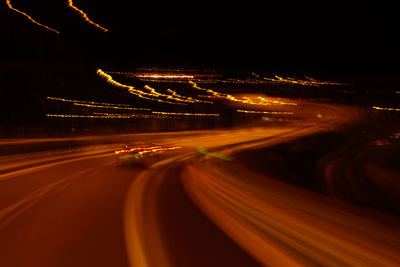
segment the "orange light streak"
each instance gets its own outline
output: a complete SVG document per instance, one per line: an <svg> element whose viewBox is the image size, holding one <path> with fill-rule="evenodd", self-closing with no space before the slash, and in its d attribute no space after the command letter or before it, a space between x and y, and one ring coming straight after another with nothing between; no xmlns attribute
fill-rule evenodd
<svg viewBox="0 0 400 267"><path fill-rule="evenodd" d="M164 79L192 79L196 76L193 75L177 74L172 75L170 74L136 74L135 77L142 78L147 78Z"/></svg>
<svg viewBox="0 0 400 267"><path fill-rule="evenodd" d="M173 91L169 89L167 89L167 92L171 93L171 95L168 95L157 92L155 89L147 85L145 85L144 88L152 93L154 97L165 97L165 98L174 100L180 102L185 102L192 103L197 102L190 98L190 99L187 97L182 97L178 95ZM198 102L204 102L206 101L202 101L198 100Z"/></svg>
<svg viewBox="0 0 400 267"><path fill-rule="evenodd" d="M236 111L242 113L259 114L271 114L280 115L278 114L287 115L292 115L295 113L291 112L285 112L269 111L262 111L246 110L238 110Z"/></svg>
<svg viewBox="0 0 400 267"><path fill-rule="evenodd" d="M157 146L153 146L145 147L147 146L141 147L135 147L128 149L117 150L114 152L115 154L126 153L136 152L141 155L144 154L153 152L166 151L178 149L182 148L181 146L177 146L167 147L159 145L155 145Z"/></svg>
<svg viewBox="0 0 400 267"><path fill-rule="evenodd" d="M392 111L400 111L400 108L387 108L383 107L373 106L372 108L376 110Z"/></svg>
<svg viewBox="0 0 400 267"><path fill-rule="evenodd" d="M98 108L115 109L132 110L150 110L152 109L144 108L140 108L122 107L118 106L102 105L82 104L84 103L73 103L73 105L89 107L90 108Z"/></svg>
<svg viewBox="0 0 400 267"><path fill-rule="evenodd" d="M259 96L255 98L245 97L238 98L229 94L225 94L214 91L213 90L199 87L195 82L191 81L189 81L193 88L204 91L213 95L214 97L223 98L231 101L254 105L268 105L272 104L289 105L298 105L295 103L285 102L274 100L270 100L263 97Z"/></svg>
<svg viewBox="0 0 400 267"><path fill-rule="evenodd" d="M101 77L107 80L108 83L114 86L121 88L127 89L129 93L133 94L141 98L153 101L161 102L170 104L185 105L187 104L182 103L177 103L161 100L163 99L154 98L152 97L157 97L156 94L150 93L145 92L137 89L132 86L122 84L114 80L111 75L107 74L107 73L100 69L98 69L96 73Z"/></svg>
<svg viewBox="0 0 400 267"><path fill-rule="evenodd" d="M75 100L62 98L56 97L49 97L49 96L45 98L49 100L53 100L65 102L77 103L86 104L99 105L114 106L129 107L129 105L127 104L119 104L111 103L97 102L91 101Z"/></svg>
<svg viewBox="0 0 400 267"><path fill-rule="evenodd" d="M95 113L92 115L70 114L46 114L46 117L65 118L82 118L103 119L126 119L139 118L168 119L168 117L164 116L155 115L141 114L120 114L100 113Z"/></svg>
<svg viewBox="0 0 400 267"><path fill-rule="evenodd" d="M10 1L11 0L6 0L6 3L9 8L14 11L25 16L26 17L32 22L37 25L41 27L46 28L46 29L54 32L58 34L60 33L60 32L48 26L42 24L33 19L31 16L13 7Z"/></svg>
<svg viewBox="0 0 400 267"><path fill-rule="evenodd" d="M97 28L101 29L102 31L106 32L109 30L105 28L94 22L89 19L86 13L85 13L80 9L79 9L75 6L74 5L72 0L68 0L68 6L80 14L83 19L88 23L93 25Z"/></svg>
<svg viewBox="0 0 400 267"><path fill-rule="evenodd" d="M219 116L219 114L213 113L183 113L167 112L162 112L152 111L152 114L170 115L174 115L189 116L215 116L215 117Z"/></svg>
<svg viewBox="0 0 400 267"><path fill-rule="evenodd" d="M203 103L213 104L213 102L209 101L207 101L195 99L191 97L183 96L178 94L174 91L170 89L167 89L167 93L168 92L172 95L179 98L185 99L190 102L194 102Z"/></svg>
<svg viewBox="0 0 400 267"><path fill-rule="evenodd" d="M306 80L296 79L290 77L284 78L277 75L275 75L275 78L262 78L265 80L275 82L279 82L293 84L297 84L307 86L311 86L330 85L340 85L340 86L344 85L348 85L350 84L344 83L333 82L327 81L322 81L314 79L310 77L306 76ZM259 77L259 76L253 73L258 79Z"/></svg>

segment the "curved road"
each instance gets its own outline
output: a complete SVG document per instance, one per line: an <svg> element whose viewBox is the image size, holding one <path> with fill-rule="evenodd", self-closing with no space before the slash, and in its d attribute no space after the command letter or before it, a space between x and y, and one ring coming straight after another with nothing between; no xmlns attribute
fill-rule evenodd
<svg viewBox="0 0 400 267"><path fill-rule="evenodd" d="M249 127L220 130L114 136L114 144L100 144L64 149L4 156L0 158L0 260L1 266L232 266L278 266L313 265L336 266L350 265L359 266L397 266L400 262L400 242L399 217L291 185L253 171L234 158L239 151L260 147L267 147L322 132L340 129L344 125L356 122L362 117L358 111L349 107L310 103L301 103L291 108L300 120ZM165 152L147 167L122 165L112 152L127 141L154 142L182 146L179 150ZM12 145L12 141L3 140L2 144Z"/></svg>

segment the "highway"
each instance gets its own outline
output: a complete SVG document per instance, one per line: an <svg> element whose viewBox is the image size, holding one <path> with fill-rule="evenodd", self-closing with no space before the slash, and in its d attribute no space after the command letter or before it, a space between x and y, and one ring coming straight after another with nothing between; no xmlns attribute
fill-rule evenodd
<svg viewBox="0 0 400 267"><path fill-rule="evenodd" d="M104 143L97 137L79 138L80 142L89 144L72 147L39 151L28 149L26 153L12 153L0 156L0 266L158 266L398 266L400 262L400 220L397 214L388 212L357 202L365 192L356 182L365 176L358 176L357 168L363 168L381 188L372 194L378 199L383 195L398 196L398 173L376 164L367 164L371 158L361 160L358 155L370 153L370 146L360 145L356 149L347 142L339 152L323 159L324 180L320 181L326 190L317 191L285 182L276 177L253 170L239 156L242 152L268 148L325 132L338 131L363 119L363 112L356 108L329 104L299 102L297 106L280 108L296 113L296 120L281 122L262 121L255 125L224 129L121 135L116 135ZM127 165L113 152L126 143L160 143L181 148L162 153L143 164ZM32 145L32 139L2 140L0 144L9 150L15 145L20 149ZM36 140L38 148L49 143L58 143L56 139ZM58 139L60 144L73 139ZM379 159L388 155L380 152ZM356 196L356 200L344 196ZM343 148L350 147L351 153Z"/></svg>

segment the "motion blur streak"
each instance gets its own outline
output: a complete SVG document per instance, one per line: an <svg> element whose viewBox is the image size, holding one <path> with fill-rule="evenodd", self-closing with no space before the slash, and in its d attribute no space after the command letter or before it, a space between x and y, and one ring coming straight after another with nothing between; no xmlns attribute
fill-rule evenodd
<svg viewBox="0 0 400 267"><path fill-rule="evenodd" d="M156 98L152 98L155 96L157 97L157 94L151 93L149 93L136 89L132 86L122 84L114 80L111 75L107 74L107 73L100 69L97 69L97 74L101 77L106 79L108 83L114 86L127 89L130 93L135 95L141 98L149 100L154 101L171 104L182 105L187 105L183 103L176 103L168 101L166 101Z"/></svg>
<svg viewBox="0 0 400 267"><path fill-rule="evenodd" d="M239 102L245 104L256 105L260 105L264 106L272 104L287 105L297 105L296 103L290 102L285 102L279 101L275 99L268 99L264 97L261 96L251 97L246 96L242 97L236 97L232 95L228 94L224 94L210 89L203 88L197 85L198 84L192 81L188 81L192 86L194 88L198 90L205 91L208 93L212 94L214 97L222 99L226 99L235 102Z"/></svg>
<svg viewBox="0 0 400 267"><path fill-rule="evenodd" d="M170 115L188 116L195 116L202 117L207 116L218 117L219 115L220 114L212 113L185 113L167 112L162 112L152 111L153 114Z"/></svg>
<svg viewBox="0 0 400 267"><path fill-rule="evenodd" d="M259 114L277 114L288 115L292 115L295 113L291 112L284 112L268 111L263 111L247 110L237 110L237 112L242 113Z"/></svg>
<svg viewBox="0 0 400 267"><path fill-rule="evenodd" d="M264 155L243 152L265 150L269 153L277 148L290 144L289 157L280 159L284 168L300 158L292 157L303 144L302 137L317 139L316 145L323 146L327 143L317 135L339 131L344 125L364 122L365 111L360 108L303 101L297 105L296 119L289 123L271 123L259 120L252 126L223 129L96 136L85 136L58 138L0 140L0 148L18 149L21 154L9 155L0 149L0 196L0 257L2 266L12 267L17 266L122 266L187 266L196 267L211 266L254 267L259 263L266 266L399 266L400 236L398 216L356 204L281 181L273 173L263 174L255 172L249 164L256 161L253 156ZM379 165L370 165L365 167L376 180L366 179L381 189L378 193L386 194L389 187L399 186L397 173ZM347 181L337 179L335 169L348 172L348 168L338 161L335 153L324 166L333 171L333 189L347 190L348 195L357 194L362 188L349 186L357 177L350 170ZM355 163L357 168L374 159L357 160L360 150L350 146L354 154L342 158L345 163ZM365 145L361 151L364 156L377 149L386 150L388 146L377 146L372 142ZM274 157L263 157L261 163L274 168ZM390 132L394 143L400 134L397 129ZM125 152L135 162L126 162ZM41 151L29 153L33 146ZM64 149L72 142L77 147ZM323 174L318 182L325 182ZM300 175L297 180L309 178ZM307 150L314 145L306 144Z"/></svg>
<svg viewBox="0 0 400 267"><path fill-rule="evenodd" d="M68 6L80 14L83 19L88 23L95 26L96 28L100 29L105 32L109 31L105 28L96 23L95 23L88 18L87 14L83 12L83 11L79 9L75 6L74 5L72 0L68 0Z"/></svg>
<svg viewBox="0 0 400 267"><path fill-rule="evenodd" d="M350 84L344 83L333 82L327 81L320 81L307 76L306 75L306 80L297 79L289 77L285 78L275 75L275 78L262 78L265 80L275 82L292 84L296 84L306 86L311 86L330 85L337 85L341 86L348 85ZM258 77L260 76L256 75L254 76Z"/></svg>
<svg viewBox="0 0 400 267"><path fill-rule="evenodd" d="M314 265L333 266L351 265L356 266L395 266L400 260L398 253L399 245L399 235L392 235L395 230L383 224L379 224L370 219L363 218L352 214L349 210L355 210L368 214L369 211L347 203L339 202L332 205L331 201L320 195L283 183L262 177L263 184L257 183L257 179L245 179L241 178L258 176L243 169L235 168L230 170L217 167L213 165L204 166L192 164L187 166L187 173L182 177L187 191L203 211L230 236L252 255L262 263L268 266L310 266Z"/></svg>
<svg viewBox="0 0 400 267"><path fill-rule="evenodd" d="M98 108L115 109L132 110L150 110L152 109L144 108L136 108L126 107L112 106L108 105L108 106L97 105L87 104L77 103L73 103L73 105L82 106L92 108Z"/></svg>
<svg viewBox="0 0 400 267"><path fill-rule="evenodd" d="M373 106L372 108L376 110L389 111L400 111L400 108L389 108L385 107Z"/></svg>
<svg viewBox="0 0 400 267"><path fill-rule="evenodd" d="M47 29L48 30L52 31L58 34L60 33L60 32L54 29L40 23L33 19L32 17L25 13L17 9L12 6L10 0L6 0L6 3L9 8L14 11L23 15L29 19L30 21L39 26Z"/></svg>
<svg viewBox="0 0 400 267"><path fill-rule="evenodd" d="M68 99L56 97L49 97L49 96L45 99L52 100L65 102L69 102L79 104L86 104L97 105L104 106L102 105L113 107L120 107L118 106L125 107L129 107L129 105L127 104L122 104L108 103L100 102L88 101L78 100Z"/></svg>
<svg viewBox="0 0 400 267"><path fill-rule="evenodd" d="M147 85L145 85L144 88L149 91L152 95L152 96L157 97L164 97L168 99L180 102L186 102L193 103L193 101L176 97L172 95L168 95L157 92L155 89ZM175 104L174 102L173 104Z"/></svg>
<svg viewBox="0 0 400 267"><path fill-rule="evenodd" d="M211 104L214 103L210 101L206 101L195 99L191 97L183 96L178 94L174 91L170 89L167 89L167 93L168 92L173 96L180 98L185 99L189 102L194 103L194 102L203 103L207 103Z"/></svg>

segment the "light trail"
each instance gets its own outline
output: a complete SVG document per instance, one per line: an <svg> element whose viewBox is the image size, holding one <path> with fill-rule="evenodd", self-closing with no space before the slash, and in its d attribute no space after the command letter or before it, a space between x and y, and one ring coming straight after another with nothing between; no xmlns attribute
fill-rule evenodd
<svg viewBox="0 0 400 267"><path fill-rule="evenodd" d="M177 74L137 74L132 76L142 78L148 78L165 79L192 79L196 76L193 75Z"/></svg>
<svg viewBox="0 0 400 267"><path fill-rule="evenodd" d="M46 114L46 117L67 118L81 118L102 119L123 119L142 118L153 118L160 119L169 118L165 116L150 115L144 114L122 114L102 113L94 113L94 115L90 115L70 114Z"/></svg>
<svg viewBox="0 0 400 267"><path fill-rule="evenodd" d="M141 98L153 101L155 101L170 104L183 105L187 105L183 103L176 103L168 101L165 101L161 99L156 98L152 98L156 95L139 90L132 86L122 84L114 80L111 75L107 74L107 73L100 69L98 69L96 73L101 77L107 80L108 83L114 86L121 88L127 89L129 93L133 94Z"/></svg>
<svg viewBox="0 0 400 267"><path fill-rule="evenodd" d="M390 108L375 106L371 107L376 110L391 111L400 111L400 108Z"/></svg>
<svg viewBox="0 0 400 267"><path fill-rule="evenodd" d="M137 108L125 107L105 105L106 106L100 105L85 104L81 103L73 103L73 105L82 106L92 108L98 108L115 109L132 110L150 110L152 109L144 108Z"/></svg>
<svg viewBox="0 0 400 267"><path fill-rule="evenodd" d="M279 115L277 114L288 115L292 115L295 113L291 112L284 112L268 111L262 111L246 110L235 110L238 112L242 113L259 114L274 114Z"/></svg>
<svg viewBox="0 0 400 267"><path fill-rule="evenodd" d="M163 94L158 92L153 88L147 85L145 85L144 88L149 91L155 97L165 97L165 98L174 100L180 102L195 103L196 101L192 100L194 99L190 99L187 97L181 97L178 95L173 91L169 89L167 89L167 92L171 93L171 95ZM203 101L197 100L199 101L198 102L205 102Z"/></svg>
<svg viewBox="0 0 400 267"><path fill-rule="evenodd" d="M83 19L88 23L105 32L106 32L109 30L90 20L86 13L84 12L80 9L75 6L74 5L72 0L68 0L68 6L80 14Z"/></svg>
<svg viewBox="0 0 400 267"><path fill-rule="evenodd" d="M6 3L9 8L14 11L25 16L26 17L32 22L37 25L46 29L54 32L58 34L60 34L60 32L59 31L52 28L48 26L42 24L33 19L31 16L13 7L10 0L6 0Z"/></svg>
<svg viewBox="0 0 400 267"><path fill-rule="evenodd" d="M78 100L68 99L56 97L49 97L49 96L45 99L52 100L66 102L77 103L86 104L99 105L114 106L129 107L129 105L127 104L120 104L108 103L100 102L88 101Z"/></svg>
<svg viewBox="0 0 400 267"><path fill-rule="evenodd" d="M317 80L307 76L305 76L306 80L297 79L289 77L285 78L275 75L274 78L262 78L265 80L273 82L277 82L293 84L297 84L305 86L312 86L329 85L333 85L346 86L350 84L346 83L343 83L327 81L323 81ZM260 78L260 76L254 73L251 73L258 78Z"/></svg>
<svg viewBox="0 0 400 267"><path fill-rule="evenodd" d="M118 154L125 153L137 153L140 155L142 155L148 153L161 152L179 149L183 147L179 146L167 146L158 145L154 146L142 146L134 147L127 149L116 150L114 153L118 155Z"/></svg>
<svg viewBox="0 0 400 267"><path fill-rule="evenodd" d="M189 116L211 116L218 117L219 115L220 114L210 113L183 113L167 112L162 112L152 111L152 114L157 114L168 115L172 115Z"/></svg>
<svg viewBox="0 0 400 267"><path fill-rule="evenodd" d="M253 98L247 97L236 97L232 95L228 94L221 93L210 89L203 88L197 85L198 84L192 81L188 81L192 86L194 88L198 90L205 91L208 93L212 94L213 96L217 98L224 99L245 104L256 105L268 105L272 104L289 105L297 105L296 103L286 102L279 101L275 100L266 99L265 97L258 96L252 99Z"/></svg>
<svg viewBox="0 0 400 267"><path fill-rule="evenodd" d="M209 101L207 101L195 99L191 97L183 96L178 94L174 91L170 89L167 89L167 93L168 92L173 96L183 99L185 99L190 102L204 103L213 104L213 102Z"/></svg>

